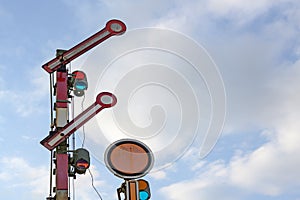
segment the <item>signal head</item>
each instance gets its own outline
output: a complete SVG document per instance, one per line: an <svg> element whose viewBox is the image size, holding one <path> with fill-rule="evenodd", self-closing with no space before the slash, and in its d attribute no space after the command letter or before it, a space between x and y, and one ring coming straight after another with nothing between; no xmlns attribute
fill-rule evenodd
<svg viewBox="0 0 300 200"><path fill-rule="evenodd" d="M90 164L90 158L89 153L86 149L82 148L78 148L80 149L75 150L73 158L73 160L72 164L75 169L75 172L79 174L81 174L85 173L88 168L89 168Z"/></svg>
<svg viewBox="0 0 300 200"><path fill-rule="evenodd" d="M72 82L74 90L73 92L75 96L76 96L80 97L84 95L84 91L87 90L88 86L87 78L85 73L82 71L74 71L72 74Z"/></svg>
<svg viewBox="0 0 300 200"><path fill-rule="evenodd" d="M151 196L149 184L146 180L140 179L138 181L139 195L139 199L142 200L149 200Z"/></svg>

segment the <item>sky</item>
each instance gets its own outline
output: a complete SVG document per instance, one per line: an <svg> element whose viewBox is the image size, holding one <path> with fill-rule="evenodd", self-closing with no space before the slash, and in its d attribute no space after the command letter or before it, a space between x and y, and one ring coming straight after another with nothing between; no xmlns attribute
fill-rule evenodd
<svg viewBox="0 0 300 200"><path fill-rule="evenodd" d="M104 27L109 19L119 19L126 23L127 31L124 35L112 37L86 55L71 63L73 69L78 68L88 72L89 86L83 108L87 106L94 100L95 93L104 89L113 89L118 95L118 104L123 105L99 115L85 127L86 147L93 153L91 170L95 186L105 200L117 199L116 190L124 180L113 175L101 161L106 145L122 135L116 131L116 127L126 132L126 123L121 111L131 110L128 118L145 129L152 121L157 129L163 120L163 131L156 134L150 132L152 140L147 140L148 136L130 135L141 139L153 149L157 161L154 170L143 178L150 182L152 199L169 200L189 199L214 200L218 199L241 200L300 200L299 144L300 88L298 78L300 74L300 13L300 2L295 0L240 0L134 1L98 1L94 0L22 1L17 2L0 0L0 7L0 144L0 193L3 199L45 199L49 194L49 151L38 143L47 136L50 129L49 75L40 67L55 56L55 49L68 49ZM218 111L214 102L225 103L226 115L224 125L216 143L206 156L200 156L201 145L204 139L201 130L206 128ZM75 199L99 199L92 186L92 177L87 173L77 177L74 183L75 192L70 195ZM200 67L201 79L187 68L178 67L177 62L190 68L194 57L200 51L199 58L213 60L207 63L215 73L216 86L225 87L214 96L214 89L210 78L204 72L205 67ZM185 81L173 88L164 86L169 82L158 83L159 76L166 81L174 82L176 77L183 77ZM140 80L133 78L139 69L142 82L134 87L127 80ZM151 52L147 52L147 41L162 42ZM183 98L189 91L194 95L196 103L192 103ZM95 65L95 57L97 63L106 64L94 74L91 65ZM181 133L182 124L191 125L199 128L198 131L187 129ZM147 94L152 92L161 96L150 101ZM81 146L82 129L77 135L77 146ZM76 105L77 112L82 112L81 101L79 98ZM170 45L168 51L159 52L163 44ZM126 93L127 88L139 90L138 96L135 92ZM138 32L153 33L148 39ZM173 130L177 131L176 135L182 142L175 140L172 134ZM103 137L105 142L94 144L92 138L96 141ZM209 135L218 136L219 132L208 131ZM131 48L141 48L142 51L130 52ZM140 60L134 60L129 56L140 56ZM195 113L191 105L195 105L199 110ZM126 105L122 100L124 97L129 98ZM173 52L174 48L178 51L182 50L180 55ZM161 70L159 75L154 74L155 70ZM173 147L170 143L175 144L181 151ZM173 42L169 41L173 36L177 37ZM167 79L173 74L180 75ZM168 99L174 92L173 99ZM182 39L189 44L181 43ZM225 94L226 102L222 99ZM183 123L176 123L176 119ZM218 126L222 126L222 119ZM121 63L124 67L118 68ZM191 141L193 135L196 139Z"/></svg>

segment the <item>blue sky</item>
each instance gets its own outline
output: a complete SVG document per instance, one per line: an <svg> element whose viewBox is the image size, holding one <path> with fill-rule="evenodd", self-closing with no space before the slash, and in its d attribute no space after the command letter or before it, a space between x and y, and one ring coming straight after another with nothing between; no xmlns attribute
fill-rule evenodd
<svg viewBox="0 0 300 200"><path fill-rule="evenodd" d="M112 18L120 19L126 23L128 31L138 28L151 27L167 28L181 33L191 38L204 47L217 65L224 82L227 100L226 109L226 120L222 134L212 152L203 159L199 159L199 146L191 146L183 157L168 167L144 177L151 183L152 199L168 200L187 199L200 199L211 200L215 199L246 200L250 199L267 200L300 200L300 174L299 170L300 160L297 156L300 152L299 142L300 90L299 82L300 68L299 60L300 54L299 26L300 20L300 2L293 0L255 0L251 1L243 0L158 1L94 1L90 0L84 1L75 0L14 2L1 0L0 5L0 110L0 161L1 165L0 176L0 193L3 199L44 199L49 193L49 152L38 142L49 133L49 94L48 75L40 66L53 57L57 48L67 49L104 27L105 23ZM95 185L104 199L108 200L117 199L115 189L121 185L122 180L114 176L99 162L93 160L91 169L95 179ZM91 187L91 177L87 174L76 179L76 199L97 199L97 195ZM79 61L71 65L85 69L79 64L85 62Z"/></svg>

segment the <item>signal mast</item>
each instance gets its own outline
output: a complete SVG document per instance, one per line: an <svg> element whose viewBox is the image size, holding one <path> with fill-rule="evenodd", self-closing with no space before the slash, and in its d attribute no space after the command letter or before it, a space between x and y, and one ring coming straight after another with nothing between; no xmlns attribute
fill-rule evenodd
<svg viewBox="0 0 300 200"><path fill-rule="evenodd" d="M86 123L97 114L103 110L112 107L117 103L117 99L115 95L109 92L102 92L97 95L95 102L69 122L69 100L73 97L71 93L78 97L82 97L87 89L88 85L86 74L82 71L76 71L69 73L66 65L75 59L112 36L123 34L126 30L126 25L121 21L113 19L107 22L105 28L68 50L57 50L56 57L43 65L42 68L50 74L50 82L52 82L52 75L55 74L56 78L56 82L54 86L54 96L56 96L56 100L54 104L55 120L51 120L51 130L48 136L43 139L40 143L51 152L51 167L53 161L55 164L55 169L50 172L50 193L46 200L69 200L69 177L75 178L77 174L84 174L90 165L90 158L88 150L81 148L72 151L72 158L69 149L68 139L72 134ZM121 194L124 194L124 200L149 200L151 196L149 184L146 180L140 178L146 175L153 167L154 157L152 152L149 147L137 140L129 139L123 139L113 143L106 149L105 156L105 163L108 169L115 175L124 179L124 183L117 189L118 199L122 200ZM54 196L52 196L52 172L55 178ZM51 113L52 111L52 101L51 103ZM52 94L52 86L50 91ZM54 158L52 156L54 150Z"/></svg>
<svg viewBox="0 0 300 200"><path fill-rule="evenodd" d="M45 199L50 200L69 200L69 177L75 176L75 174L83 174L89 168L90 164L89 152L86 149L80 148L73 152L73 157L71 158L69 153L67 139L71 135L93 117L105 108L109 108L115 105L117 101L116 97L111 93L107 92L103 92L98 95L94 103L71 121L69 123L69 105L72 91L75 96L83 96L88 86L86 77L84 72L80 71L76 71L71 74L70 75L66 66L70 62L104 41L112 36L123 34L126 30L126 25L121 21L113 19L107 22L105 28L68 50L57 50L56 57L43 65L42 68L50 74L50 78L54 73L56 77L56 83L54 88L56 99L55 104L54 102L55 119L51 125L51 130L48 136L43 139L41 143L44 147L51 151L51 161L52 159L52 152L54 149L54 157L55 169L51 173L50 187L52 186L52 173L55 177L56 182L55 184L54 191L55 195L53 196L50 188L50 195ZM73 171L69 170L71 165L74 169Z"/></svg>

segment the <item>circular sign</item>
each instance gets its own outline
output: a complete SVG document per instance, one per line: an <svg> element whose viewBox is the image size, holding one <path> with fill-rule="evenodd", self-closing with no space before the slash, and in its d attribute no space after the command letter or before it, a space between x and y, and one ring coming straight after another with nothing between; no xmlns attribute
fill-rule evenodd
<svg viewBox="0 0 300 200"><path fill-rule="evenodd" d="M103 107L107 108L110 107L114 106L117 102L117 100L116 96L109 92L102 92L98 94L96 98L96 103L97 103Z"/></svg>
<svg viewBox="0 0 300 200"><path fill-rule="evenodd" d="M123 22L119 20L114 19L107 22L106 27L106 28L110 33L114 35L118 35L123 34L126 30L126 26Z"/></svg>
<svg viewBox="0 0 300 200"><path fill-rule="evenodd" d="M122 139L113 143L106 149L104 159L105 159L105 163L108 169L114 174L119 177L126 179L132 179L139 178L145 175L152 169L154 161L154 157L152 152L148 146L141 142L137 140L131 139Z"/></svg>

